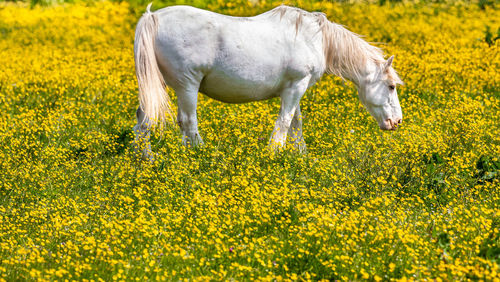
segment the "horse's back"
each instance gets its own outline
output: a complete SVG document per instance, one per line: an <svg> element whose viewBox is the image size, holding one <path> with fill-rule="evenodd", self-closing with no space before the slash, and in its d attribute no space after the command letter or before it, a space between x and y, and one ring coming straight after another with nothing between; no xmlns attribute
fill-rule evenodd
<svg viewBox="0 0 500 282"><path fill-rule="evenodd" d="M293 29L276 19L265 14L248 18L231 17L187 6L172 6L156 12L159 20L158 33L156 43L159 63L164 71L167 82L171 85L188 83L192 81L200 81L200 91L215 99L227 102L244 102L267 99L277 95L284 81L295 75L300 76L308 72L310 68L302 63L294 64L298 57L308 57L295 55L298 50L307 51L304 46L308 43L298 42Z"/></svg>

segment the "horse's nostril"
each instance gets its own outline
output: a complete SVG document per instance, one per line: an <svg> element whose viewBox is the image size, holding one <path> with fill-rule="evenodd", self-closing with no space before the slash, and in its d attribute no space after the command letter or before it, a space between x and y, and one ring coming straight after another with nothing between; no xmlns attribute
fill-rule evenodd
<svg viewBox="0 0 500 282"><path fill-rule="evenodd" d="M402 119L397 119L396 122L397 124L401 124L402 123Z"/></svg>

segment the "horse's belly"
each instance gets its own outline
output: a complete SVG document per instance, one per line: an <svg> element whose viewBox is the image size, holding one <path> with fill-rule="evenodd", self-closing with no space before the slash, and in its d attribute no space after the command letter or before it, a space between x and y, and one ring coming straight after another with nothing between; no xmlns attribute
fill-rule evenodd
<svg viewBox="0 0 500 282"><path fill-rule="evenodd" d="M243 103L269 99L278 96L280 87L279 78L263 80L253 79L231 75L226 75L222 73L212 72L204 77L200 85L200 92L214 99L228 103Z"/></svg>

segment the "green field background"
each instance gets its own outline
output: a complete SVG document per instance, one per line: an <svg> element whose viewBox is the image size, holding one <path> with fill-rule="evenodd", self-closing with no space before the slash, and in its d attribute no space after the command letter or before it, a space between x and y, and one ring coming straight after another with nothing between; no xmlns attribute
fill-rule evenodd
<svg viewBox="0 0 500 282"><path fill-rule="evenodd" d="M200 95L198 107L199 126L206 145L195 148L182 147L179 129L172 124L152 133L152 148L157 158L153 164L140 160L133 151L133 129L138 102L133 57L134 27L149 2L63 1L0 2L0 280L185 280L294 280L472 280L499 281L500 247L500 12L496 1L196 1L153 1L153 11L172 4L188 4L230 15L251 17L283 3L326 14L328 18L361 35L395 57L394 66L406 85L397 88L403 112L403 125L396 131L382 132L358 100L354 84L328 74L307 91L301 103L307 154L299 154L289 146L281 152L271 152L267 146L279 109L279 99L239 105L224 104ZM169 89L169 93L175 105L176 95Z"/></svg>

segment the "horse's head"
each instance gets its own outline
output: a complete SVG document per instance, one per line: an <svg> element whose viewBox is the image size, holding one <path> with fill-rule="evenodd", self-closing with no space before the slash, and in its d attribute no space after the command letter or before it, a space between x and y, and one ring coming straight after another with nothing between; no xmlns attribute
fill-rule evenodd
<svg viewBox="0 0 500 282"><path fill-rule="evenodd" d="M399 102L396 88L397 84L403 84L392 67L393 55L387 61L381 64L368 64L366 73L363 74L358 84L358 93L361 101L368 111L377 121L381 129L386 130L395 130L402 122L402 111Z"/></svg>

